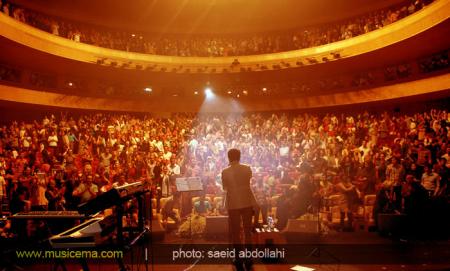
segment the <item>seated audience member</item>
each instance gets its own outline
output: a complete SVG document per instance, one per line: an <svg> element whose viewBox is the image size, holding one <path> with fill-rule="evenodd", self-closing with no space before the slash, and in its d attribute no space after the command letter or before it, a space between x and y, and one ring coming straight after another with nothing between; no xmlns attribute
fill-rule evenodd
<svg viewBox="0 0 450 271"><path fill-rule="evenodd" d="M169 197L161 211L163 221L167 221L168 218L170 218L177 224L179 224L180 220L176 213L174 209L175 207L179 206L180 202L180 193L176 193L172 195L174 196Z"/></svg>
<svg viewBox="0 0 450 271"><path fill-rule="evenodd" d="M212 209L210 202L205 198L205 193L202 193L199 200L194 203L194 210L197 214L204 215L209 213Z"/></svg>

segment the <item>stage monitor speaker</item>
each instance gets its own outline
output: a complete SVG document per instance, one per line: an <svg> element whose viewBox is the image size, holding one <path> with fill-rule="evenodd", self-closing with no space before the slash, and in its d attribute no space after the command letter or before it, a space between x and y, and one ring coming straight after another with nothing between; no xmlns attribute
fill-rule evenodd
<svg viewBox="0 0 450 271"><path fill-rule="evenodd" d="M319 228L317 220L305 220L289 219L286 228L282 232L285 238L288 243L300 243L298 242L305 243L303 242L312 243L317 243L320 239Z"/></svg>
<svg viewBox="0 0 450 271"><path fill-rule="evenodd" d="M378 214L378 229L381 235L387 235L398 236L400 235L404 232L407 227L407 215L403 214Z"/></svg>
<svg viewBox="0 0 450 271"><path fill-rule="evenodd" d="M312 233L317 234L319 233L318 222L317 220L305 220L289 219L286 227L285 232L296 233Z"/></svg>
<svg viewBox="0 0 450 271"><path fill-rule="evenodd" d="M208 238L228 238L228 216L206 216L205 236Z"/></svg>

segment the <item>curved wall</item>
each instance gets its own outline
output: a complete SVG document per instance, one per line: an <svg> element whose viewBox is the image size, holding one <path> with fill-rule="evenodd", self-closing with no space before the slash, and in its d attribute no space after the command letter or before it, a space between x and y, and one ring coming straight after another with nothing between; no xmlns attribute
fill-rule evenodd
<svg viewBox="0 0 450 271"><path fill-rule="evenodd" d="M116 67L136 69L136 64L143 68L151 67L153 71L159 71L183 73L187 72L194 73L200 72L205 73L240 72L242 67L243 69L261 70L261 66L265 66L267 70L295 67L299 61L306 65L311 65L322 61L322 57L327 57L328 61L364 54L405 40L431 28L448 19L450 15L450 1L444 0L438 0L420 11L397 22L375 31L346 40L316 47L286 52L251 56L229 57L183 57L150 55L113 50L76 42L47 33L17 21L12 18L0 13L0 35L31 48L65 58L88 63L101 63L108 66L114 62ZM231 65L236 58L241 64L233 67ZM340 57L334 58L333 53L338 53ZM318 62L308 61L313 58ZM127 63L126 67L121 65Z"/></svg>
<svg viewBox="0 0 450 271"><path fill-rule="evenodd" d="M232 112L255 111L266 111L308 109L366 103L425 95L446 97L450 96L450 73L437 76L404 83L357 91L290 99L234 99L218 97L204 101L200 99L188 99L180 97L159 98L135 100L100 98L95 98L60 94L31 90L10 86L0 85L0 100L38 105L83 109L135 112L152 112L156 113L171 112Z"/></svg>

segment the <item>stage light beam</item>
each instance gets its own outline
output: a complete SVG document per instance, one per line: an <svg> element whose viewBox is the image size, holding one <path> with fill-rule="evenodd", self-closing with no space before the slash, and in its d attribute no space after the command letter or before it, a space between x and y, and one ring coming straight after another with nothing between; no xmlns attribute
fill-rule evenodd
<svg viewBox="0 0 450 271"><path fill-rule="evenodd" d="M211 88L210 87L206 87L204 92L207 99L212 99L214 96L214 94Z"/></svg>

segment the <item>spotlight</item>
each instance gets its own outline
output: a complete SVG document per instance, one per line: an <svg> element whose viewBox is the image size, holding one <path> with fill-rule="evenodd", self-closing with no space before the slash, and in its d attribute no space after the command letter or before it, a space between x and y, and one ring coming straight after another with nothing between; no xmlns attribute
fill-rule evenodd
<svg viewBox="0 0 450 271"><path fill-rule="evenodd" d="M264 87L262 89L263 92L266 92L268 90L266 89L268 88Z"/></svg>
<svg viewBox="0 0 450 271"><path fill-rule="evenodd" d="M152 92L152 88L151 87L147 87L143 89L145 90L144 91L149 93Z"/></svg>
<svg viewBox="0 0 450 271"><path fill-rule="evenodd" d="M195 90L194 95L198 95L198 91L196 91Z"/></svg>
<svg viewBox="0 0 450 271"><path fill-rule="evenodd" d="M68 86L71 87L74 85L72 82L68 82Z"/></svg>
<svg viewBox="0 0 450 271"><path fill-rule="evenodd" d="M243 90L243 94L246 95L248 95L248 91L247 90Z"/></svg>
<svg viewBox="0 0 450 271"><path fill-rule="evenodd" d="M211 88L210 87L206 87L204 91L207 99L213 98L214 94Z"/></svg>
<svg viewBox="0 0 450 271"><path fill-rule="evenodd" d="M226 93L231 94L232 94L232 91L229 91Z"/></svg>

